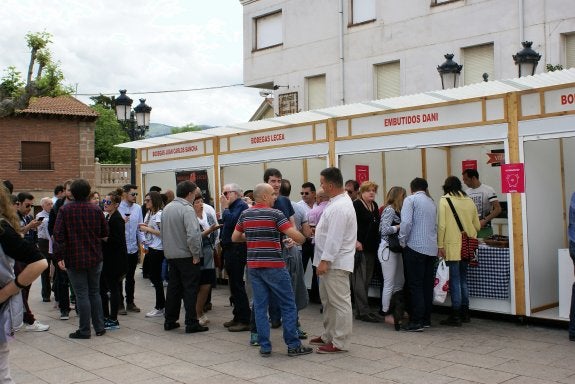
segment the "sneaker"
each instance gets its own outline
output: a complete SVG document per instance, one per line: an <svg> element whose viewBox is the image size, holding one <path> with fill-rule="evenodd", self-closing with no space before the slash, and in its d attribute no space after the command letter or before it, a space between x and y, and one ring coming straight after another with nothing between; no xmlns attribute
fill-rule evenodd
<svg viewBox="0 0 575 384"><path fill-rule="evenodd" d="M28 331L35 332L39 332L48 331L50 327L51 326L47 325L41 323L37 320L31 325L26 325L25 330Z"/></svg>
<svg viewBox="0 0 575 384"><path fill-rule="evenodd" d="M127 315L127 312L125 307L123 303L119 305L118 312L119 315Z"/></svg>
<svg viewBox="0 0 575 384"><path fill-rule="evenodd" d="M199 323L197 324L186 326L185 333L193 333L204 332L209 330L209 328L201 325Z"/></svg>
<svg viewBox="0 0 575 384"><path fill-rule="evenodd" d="M261 348L259 352L260 356L265 357L270 357L271 355L271 350L263 350Z"/></svg>
<svg viewBox="0 0 575 384"><path fill-rule="evenodd" d="M251 326L248 324L243 324L239 323L239 324L232 326L228 327L228 331L233 332L242 332L251 331Z"/></svg>
<svg viewBox="0 0 575 384"><path fill-rule="evenodd" d="M412 332L422 332L424 328L422 325L410 323L403 327L402 328L403 331Z"/></svg>
<svg viewBox="0 0 575 384"><path fill-rule="evenodd" d="M301 327L297 327L297 331L298 337L300 340L303 340L308 338L308 334L303 330L302 331Z"/></svg>
<svg viewBox="0 0 575 384"><path fill-rule="evenodd" d="M104 324L104 329L107 330L113 330L120 329L119 321L118 320L114 320L108 319Z"/></svg>
<svg viewBox="0 0 575 384"><path fill-rule="evenodd" d="M309 344L314 345L322 346L328 344L323 341L323 339L319 336L312 338L309 342Z"/></svg>
<svg viewBox="0 0 575 384"><path fill-rule="evenodd" d="M295 348L288 348L288 356L292 357L310 354L313 352L313 348L301 345Z"/></svg>
<svg viewBox="0 0 575 384"><path fill-rule="evenodd" d="M259 338L258 333L256 333L252 332L250 336L250 345L253 346L259 346Z"/></svg>
<svg viewBox="0 0 575 384"><path fill-rule="evenodd" d="M87 335L80 333L80 331L78 330L74 332L69 334L69 338L74 339L90 339L91 336L89 334Z"/></svg>
<svg viewBox="0 0 575 384"><path fill-rule="evenodd" d="M224 323L223 324L224 327L228 328L239 324L238 322L232 319L233 320L228 321Z"/></svg>
<svg viewBox="0 0 575 384"><path fill-rule="evenodd" d="M331 354L345 352L345 351L336 347L331 343L329 343L319 347L318 348L316 351L317 353L322 354Z"/></svg>
<svg viewBox="0 0 575 384"><path fill-rule="evenodd" d="M210 322L209 318L204 313L198 320L199 324L202 326L204 326Z"/></svg>
<svg viewBox="0 0 575 384"><path fill-rule="evenodd" d="M158 309L154 308L154 309L147 313L146 313L145 317L151 318L154 317L163 317L164 315L164 309Z"/></svg>
<svg viewBox="0 0 575 384"><path fill-rule="evenodd" d="M63 310L61 310L60 320L69 320L69 311Z"/></svg>
<svg viewBox="0 0 575 384"><path fill-rule="evenodd" d="M133 303L127 303L126 308L127 311L131 312L138 313L140 312L140 308L138 307Z"/></svg>

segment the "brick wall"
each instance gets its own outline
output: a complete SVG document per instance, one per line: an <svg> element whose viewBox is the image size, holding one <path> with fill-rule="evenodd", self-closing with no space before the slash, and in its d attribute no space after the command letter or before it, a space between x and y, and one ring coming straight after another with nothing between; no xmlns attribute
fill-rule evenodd
<svg viewBox="0 0 575 384"><path fill-rule="evenodd" d="M15 191L28 191L32 193L38 198L46 194L52 196L53 187L67 179L81 177L87 179L91 184L95 184L94 157L94 123L63 118L17 117L0 118L0 179L9 179L15 185ZM39 171L29 170L23 171L18 169L21 158L21 141L46 141L51 142L51 160L54 165L54 170L45 170Z"/></svg>

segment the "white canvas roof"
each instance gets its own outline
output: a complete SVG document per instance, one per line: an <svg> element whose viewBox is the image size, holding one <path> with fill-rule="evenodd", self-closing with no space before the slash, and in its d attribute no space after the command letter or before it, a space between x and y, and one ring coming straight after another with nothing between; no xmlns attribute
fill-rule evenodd
<svg viewBox="0 0 575 384"><path fill-rule="evenodd" d="M423 93L330 107L322 109L302 112L284 116L223 126L199 131L188 132L145 139L116 145L118 147L141 149L170 144L244 133L251 131L279 128L295 124L311 123L324 120L328 118L338 118L367 113L411 107L428 105L447 101L462 100L495 95L570 83L575 83L575 68L565 70L545 73L521 78L483 82L453 89L432 91Z"/></svg>

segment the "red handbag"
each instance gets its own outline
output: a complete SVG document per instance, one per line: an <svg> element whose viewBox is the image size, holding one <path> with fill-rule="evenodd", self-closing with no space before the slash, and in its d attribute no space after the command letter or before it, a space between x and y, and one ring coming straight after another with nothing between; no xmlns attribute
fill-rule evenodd
<svg viewBox="0 0 575 384"><path fill-rule="evenodd" d="M448 203L451 209L458 226L461 232L461 238L462 242L461 247L461 260L468 262L470 266L478 266L478 251L479 243L478 239L469 237L464 230L460 220L453 204L449 198L447 198Z"/></svg>

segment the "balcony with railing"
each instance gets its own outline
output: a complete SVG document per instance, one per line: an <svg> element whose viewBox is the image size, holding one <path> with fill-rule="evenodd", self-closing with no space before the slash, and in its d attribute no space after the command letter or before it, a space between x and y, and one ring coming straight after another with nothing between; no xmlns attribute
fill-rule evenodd
<svg viewBox="0 0 575 384"><path fill-rule="evenodd" d="M130 164L101 164L96 157L95 166L96 191L97 190L103 193L130 183Z"/></svg>

